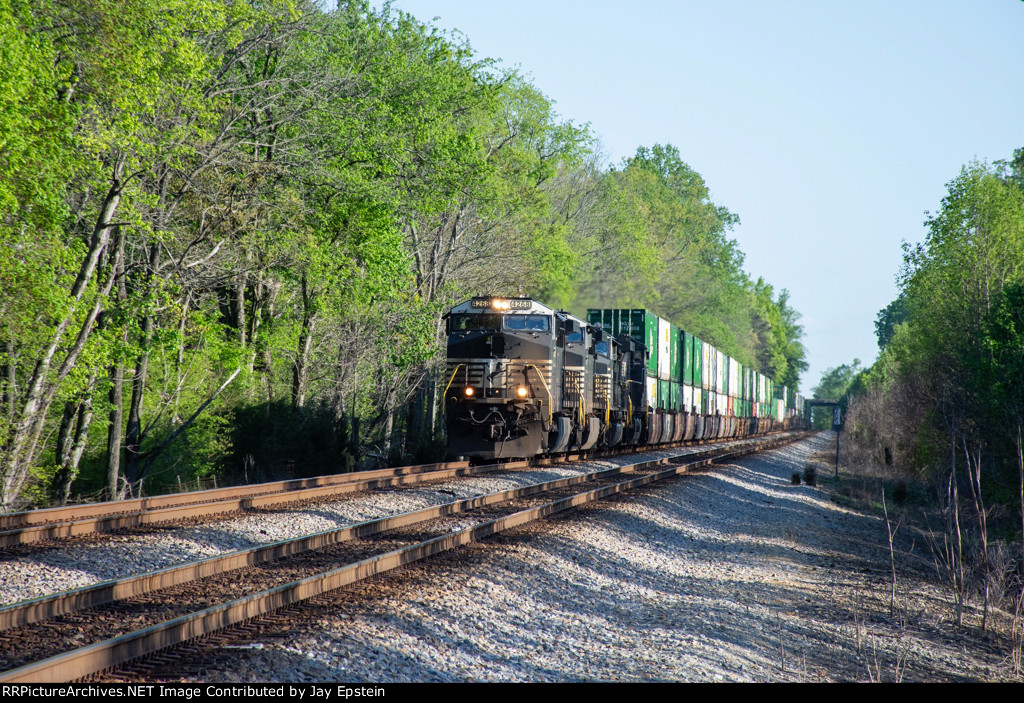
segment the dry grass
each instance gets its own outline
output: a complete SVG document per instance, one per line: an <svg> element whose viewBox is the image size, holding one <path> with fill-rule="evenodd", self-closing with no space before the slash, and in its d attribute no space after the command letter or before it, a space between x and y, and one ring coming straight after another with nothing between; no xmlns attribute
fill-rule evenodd
<svg viewBox="0 0 1024 703"><path fill-rule="evenodd" d="M895 588L884 588L891 615L889 623L876 624L876 633L902 641L911 630L919 635L929 631L947 641L954 639L963 652L1003 653L1005 665L993 678L1024 680L1021 651L1024 646L1024 617L1019 583L1009 575L1016 570L1010 560L983 573L979 541L970 537L974 516L965 510L961 518L964 534L960 553L968 571L966 596L960 605L962 618L958 617L958 608L948 555L954 537L943 529L947 523L934 486L897 471L864 452L848 451L841 445L840 470L836 477L834 448L812 454L808 465L816 469L819 484L828 492L833 503L883 518L883 494L891 526L901 525L892 545ZM867 646L862 651L869 680L900 681L902 662L891 662L888 676L881 669ZM986 577L994 597L986 628L983 632L982 594ZM996 555L1007 551L1007 544L994 549ZM882 588L866 597L882 598ZM990 543L990 559L994 550ZM1013 549L1020 551L1019 542Z"/></svg>

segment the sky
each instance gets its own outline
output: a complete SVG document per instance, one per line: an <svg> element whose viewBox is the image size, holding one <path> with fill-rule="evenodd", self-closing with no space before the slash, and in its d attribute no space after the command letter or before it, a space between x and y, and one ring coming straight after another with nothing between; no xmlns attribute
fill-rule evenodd
<svg viewBox="0 0 1024 703"><path fill-rule="evenodd" d="M1024 7L1022 0L772 1L694 0L616 2L564 0L395 0L394 6L442 29L460 31L480 58L493 58L530 76L534 85L554 102L563 119L589 124L613 165L643 146L670 143L678 148L684 161L703 176L715 202L738 215L742 223L731 232L746 256L746 272L790 293L790 304L801 313L809 370L802 376L801 391L807 396L825 370L858 358L867 366L877 357L874 317L896 297L903 243L924 241L926 212L938 210L948 184L968 162L1007 159L1024 144Z"/></svg>

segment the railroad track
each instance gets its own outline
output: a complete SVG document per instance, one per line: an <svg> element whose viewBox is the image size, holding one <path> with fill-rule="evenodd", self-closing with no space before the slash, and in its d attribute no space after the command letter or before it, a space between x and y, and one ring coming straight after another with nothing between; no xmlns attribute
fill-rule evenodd
<svg viewBox="0 0 1024 703"><path fill-rule="evenodd" d="M210 519L239 512L275 508L317 500L328 500L344 495L378 489L393 488L452 478L566 463L583 457L570 454L561 457L472 466L466 461L437 463L350 473L142 498L19 512L0 515L0 549L157 525L167 525L185 520ZM634 448L624 452L591 453L589 459L635 452ZM684 444L659 445L652 449L675 449Z"/></svg>
<svg viewBox="0 0 1024 703"><path fill-rule="evenodd" d="M475 475L504 468L523 468L527 462L514 462L504 465L470 467L469 462L447 462L318 477L144 498L48 509L0 515L0 548L170 522L179 519L221 515L239 511L277 506L378 488L391 487L465 475Z"/></svg>
<svg viewBox="0 0 1024 703"><path fill-rule="evenodd" d="M0 675L2 682L74 680L227 627L235 626L336 589L570 508L620 493L706 465L794 441L805 435L790 434L732 450L713 448L694 456L663 458L489 494L208 559L11 606L0 610L0 666L9 670Z"/></svg>

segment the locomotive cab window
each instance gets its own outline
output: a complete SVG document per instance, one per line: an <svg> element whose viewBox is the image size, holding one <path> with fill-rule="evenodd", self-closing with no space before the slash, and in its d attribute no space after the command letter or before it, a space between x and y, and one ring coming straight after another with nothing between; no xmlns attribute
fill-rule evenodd
<svg viewBox="0 0 1024 703"><path fill-rule="evenodd" d="M451 332L486 331L498 331L500 324L500 315L496 314L453 314L451 317Z"/></svg>
<svg viewBox="0 0 1024 703"><path fill-rule="evenodd" d="M547 332L550 330L550 317L545 315L506 315L504 321L504 326L506 330L520 331Z"/></svg>

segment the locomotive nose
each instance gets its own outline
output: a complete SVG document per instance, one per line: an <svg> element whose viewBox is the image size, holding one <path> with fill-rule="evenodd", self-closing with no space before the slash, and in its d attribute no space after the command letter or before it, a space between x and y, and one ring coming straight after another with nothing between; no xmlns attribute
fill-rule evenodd
<svg viewBox="0 0 1024 703"><path fill-rule="evenodd" d="M498 333L490 336L489 340L490 350L490 356L493 358L501 358L505 356L506 347L505 334Z"/></svg>

